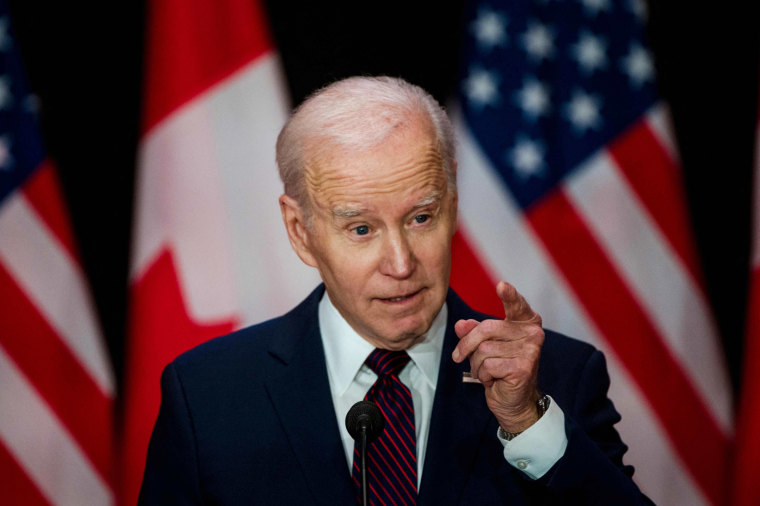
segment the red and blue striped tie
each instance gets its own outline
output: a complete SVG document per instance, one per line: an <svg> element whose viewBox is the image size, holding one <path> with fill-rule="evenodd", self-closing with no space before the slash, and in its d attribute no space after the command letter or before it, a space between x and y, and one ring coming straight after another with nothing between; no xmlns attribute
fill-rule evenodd
<svg viewBox="0 0 760 506"><path fill-rule="evenodd" d="M378 375L378 379L365 396L365 400L376 403L384 415L386 422L384 431L378 439L368 445L367 454L368 461L367 466L368 500L371 505L415 505L417 498L417 474L416 441L414 410L410 390L398 379L398 374L411 359L406 352L375 349L364 362ZM354 458L352 475L358 500L360 501L360 450L357 443L354 450Z"/></svg>

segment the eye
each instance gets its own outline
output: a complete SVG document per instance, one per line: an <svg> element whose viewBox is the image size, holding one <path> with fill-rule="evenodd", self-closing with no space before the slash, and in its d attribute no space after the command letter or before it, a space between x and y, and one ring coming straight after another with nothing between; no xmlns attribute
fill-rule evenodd
<svg viewBox="0 0 760 506"><path fill-rule="evenodd" d="M366 225L361 225L353 229L356 235L366 235L368 234L370 230L368 226Z"/></svg>
<svg viewBox="0 0 760 506"><path fill-rule="evenodd" d="M414 217L415 222L419 224L420 224L424 223L430 219L430 215L426 214L419 214Z"/></svg>

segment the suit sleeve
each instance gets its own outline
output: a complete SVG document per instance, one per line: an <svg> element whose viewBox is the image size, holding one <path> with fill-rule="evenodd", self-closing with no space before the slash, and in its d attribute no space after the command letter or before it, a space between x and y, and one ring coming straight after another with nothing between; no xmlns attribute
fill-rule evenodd
<svg viewBox="0 0 760 506"><path fill-rule="evenodd" d="M142 485L138 501L138 505L194 505L203 503L200 491L198 459L191 416L186 401L180 379L173 364L169 364L162 373L161 382L162 401L156 423L150 440Z"/></svg>
<svg viewBox="0 0 760 506"><path fill-rule="evenodd" d="M626 505L653 504L638 488L632 479L634 468L623 464L623 456L627 449L613 425L622 419L607 396L610 383L603 354L596 350L590 356L583 369L576 389L578 393L573 406L562 406L565 412L565 426L568 442L565 453L552 470L540 480L551 490L553 495L573 504L607 504Z"/></svg>

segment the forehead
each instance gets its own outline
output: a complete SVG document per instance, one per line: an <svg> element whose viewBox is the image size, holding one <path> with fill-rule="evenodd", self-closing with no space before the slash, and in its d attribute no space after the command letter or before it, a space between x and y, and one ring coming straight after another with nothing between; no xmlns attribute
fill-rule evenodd
<svg viewBox="0 0 760 506"><path fill-rule="evenodd" d="M306 165L305 175L306 185L313 203L322 208L333 209L337 208L348 209L355 207L362 208L385 199L425 198L433 194L444 194L447 182L443 167L443 162L433 130L425 125L414 123L396 129L381 142L372 148L360 150L328 145L319 150Z"/></svg>

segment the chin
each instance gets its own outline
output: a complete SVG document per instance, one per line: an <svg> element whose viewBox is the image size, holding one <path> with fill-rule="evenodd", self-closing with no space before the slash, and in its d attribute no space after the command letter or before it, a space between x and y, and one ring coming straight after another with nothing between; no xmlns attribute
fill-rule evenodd
<svg viewBox="0 0 760 506"><path fill-rule="evenodd" d="M432 324L432 320L428 320L418 321L395 331L393 334L395 338L391 340L396 344L403 345L403 349L409 348L429 329Z"/></svg>

